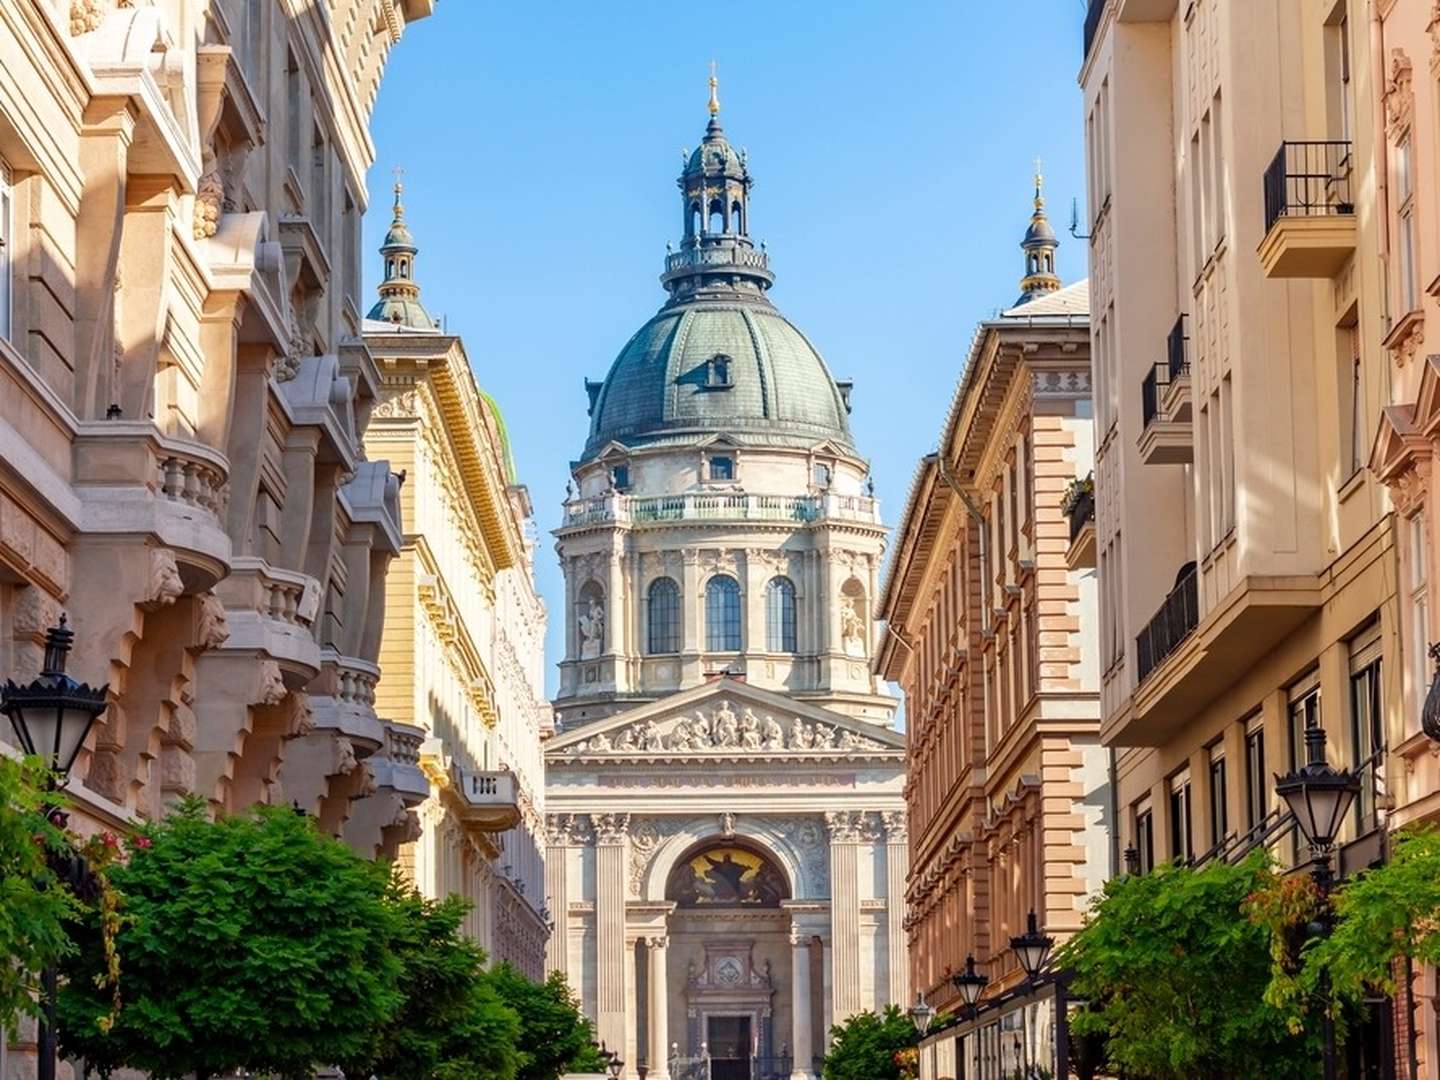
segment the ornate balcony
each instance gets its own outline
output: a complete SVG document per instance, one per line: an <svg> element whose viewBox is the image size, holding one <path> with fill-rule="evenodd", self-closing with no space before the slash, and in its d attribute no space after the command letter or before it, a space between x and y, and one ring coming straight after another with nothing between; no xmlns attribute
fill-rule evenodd
<svg viewBox="0 0 1440 1080"><path fill-rule="evenodd" d="M316 731L333 730L349 739L362 759L387 744L386 730L375 712L375 690L381 673L376 665L358 658L342 656L332 650L323 649L321 673L309 688Z"/></svg>
<svg viewBox="0 0 1440 1080"><path fill-rule="evenodd" d="M393 721L385 721L385 747L369 760L378 789L383 792L389 790L398 795L407 807L412 807L424 801L430 793L429 783L420 765L420 750L426 736L422 728Z"/></svg>
<svg viewBox="0 0 1440 1080"><path fill-rule="evenodd" d="M224 522L228 500L229 462L222 453L194 439L163 436L150 421L107 420L79 424L73 450L75 492L81 497L84 530L88 533L153 537L173 552L186 593L204 592L225 576L231 561L231 544Z"/></svg>
<svg viewBox="0 0 1440 1080"><path fill-rule="evenodd" d="M1198 580L1194 563L1188 563L1179 573L1175 585L1157 612L1137 636L1137 682L1143 682L1181 643L1198 626Z"/></svg>
<svg viewBox="0 0 1440 1080"><path fill-rule="evenodd" d="M461 815L466 824L485 832L504 832L518 824L522 817L515 774L505 771L478 771L454 765L452 769L452 782L461 802Z"/></svg>
<svg viewBox="0 0 1440 1080"><path fill-rule="evenodd" d="M1072 570L1083 569L1093 569L1096 565L1095 499L1092 486L1089 490L1077 489L1066 511L1069 528L1069 545L1066 555L1067 566Z"/></svg>
<svg viewBox="0 0 1440 1080"><path fill-rule="evenodd" d="M309 682L321 669L321 651L313 636L312 625L319 608L320 590L316 580L300 572L272 567L261 558L237 557L233 562L231 574L215 588L225 606L230 635L225 649L250 651L277 661L283 671L293 673L296 686Z"/></svg>
<svg viewBox="0 0 1440 1080"><path fill-rule="evenodd" d="M1356 220L1352 181L1353 159L1349 141L1283 142L1264 175L1265 236L1257 251L1267 276L1274 278L1331 278L1346 264L1356 248Z"/></svg>
<svg viewBox="0 0 1440 1080"><path fill-rule="evenodd" d="M799 496L734 493L717 494L692 492L678 495L638 497L615 493L571 500L565 504L564 529L612 525L654 527L697 521L759 521L805 525L834 521L879 524L878 501L868 496L831 494Z"/></svg>

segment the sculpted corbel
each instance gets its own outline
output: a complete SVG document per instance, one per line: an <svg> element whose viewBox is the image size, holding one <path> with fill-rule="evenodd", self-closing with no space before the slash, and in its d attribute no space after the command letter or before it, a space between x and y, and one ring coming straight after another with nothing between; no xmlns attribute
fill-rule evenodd
<svg viewBox="0 0 1440 1080"><path fill-rule="evenodd" d="M156 547L151 549L149 586L144 601L159 606L167 606L174 603L183 593L184 585L180 575L175 555L169 548Z"/></svg>

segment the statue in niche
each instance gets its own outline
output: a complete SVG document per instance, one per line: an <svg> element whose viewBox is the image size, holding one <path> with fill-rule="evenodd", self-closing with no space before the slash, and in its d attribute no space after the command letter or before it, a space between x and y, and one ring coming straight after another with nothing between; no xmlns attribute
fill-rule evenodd
<svg viewBox="0 0 1440 1080"><path fill-rule="evenodd" d="M842 600L840 613L841 621L842 640L845 653L850 656L863 657L866 651L866 627L860 608L861 600L857 597L847 597Z"/></svg>
<svg viewBox="0 0 1440 1080"><path fill-rule="evenodd" d="M785 748L785 739L783 729L773 716L767 714L764 719L763 728L763 747L767 750L779 750Z"/></svg>
<svg viewBox="0 0 1440 1080"><path fill-rule="evenodd" d="M604 625L605 621L604 606L600 598L593 596L584 602L578 617L578 627L580 638L580 659L593 659L598 657L603 649Z"/></svg>

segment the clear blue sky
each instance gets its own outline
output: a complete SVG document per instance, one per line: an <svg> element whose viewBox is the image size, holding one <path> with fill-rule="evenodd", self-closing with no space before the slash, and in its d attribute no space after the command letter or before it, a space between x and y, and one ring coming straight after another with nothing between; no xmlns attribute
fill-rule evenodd
<svg viewBox="0 0 1440 1080"><path fill-rule="evenodd" d="M588 432L583 377L601 378L626 341L665 297L657 281L667 240L678 240L682 220L677 189L681 147L694 147L705 129L708 61L718 61L723 122L731 141L748 149L753 176L752 234L767 241L777 281L770 297L815 342L836 377L856 380L852 421L860 451L869 456L887 521L896 525L917 459L933 447L975 322L1014 301L1021 269L1018 242L1028 221L1034 157L1043 157L1051 218L1063 239L1058 267L1067 282L1085 275L1085 245L1066 234L1072 196L1083 196L1083 131L1076 75L1080 61L1082 0L1022 0L1004 5L974 0L738 0L727 5L441 0L434 16L410 28L389 62L373 122L379 162L372 172L364 247L373 253L388 222L393 166L405 167L407 212L419 247L416 272L430 311L463 336L479 381L501 403L543 535L536 568L550 611L549 660L559 659L563 588L548 532L557 524L570 462ZM367 297L379 275L378 254L366 266Z"/></svg>

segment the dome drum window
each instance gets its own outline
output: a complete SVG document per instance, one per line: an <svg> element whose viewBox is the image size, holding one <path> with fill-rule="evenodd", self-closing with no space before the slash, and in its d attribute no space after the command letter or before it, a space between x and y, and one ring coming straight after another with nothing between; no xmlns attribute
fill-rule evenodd
<svg viewBox="0 0 1440 1080"><path fill-rule="evenodd" d="M680 612L680 592L677 583L668 577L654 579L647 592L648 609L647 616L647 653L651 655L671 654L680 652L681 623Z"/></svg>
<svg viewBox="0 0 1440 1080"><path fill-rule="evenodd" d="M708 464L708 478L712 481L733 481L735 477L735 459L727 455L717 455L710 458Z"/></svg>
<svg viewBox="0 0 1440 1080"><path fill-rule="evenodd" d="M739 652L742 648L742 607L740 586L736 579L727 575L717 575L708 581L705 593L706 649L711 652Z"/></svg>
<svg viewBox="0 0 1440 1080"><path fill-rule="evenodd" d="M710 358L707 362L705 377L705 389L728 389L733 387L732 360L730 356L720 353Z"/></svg>

